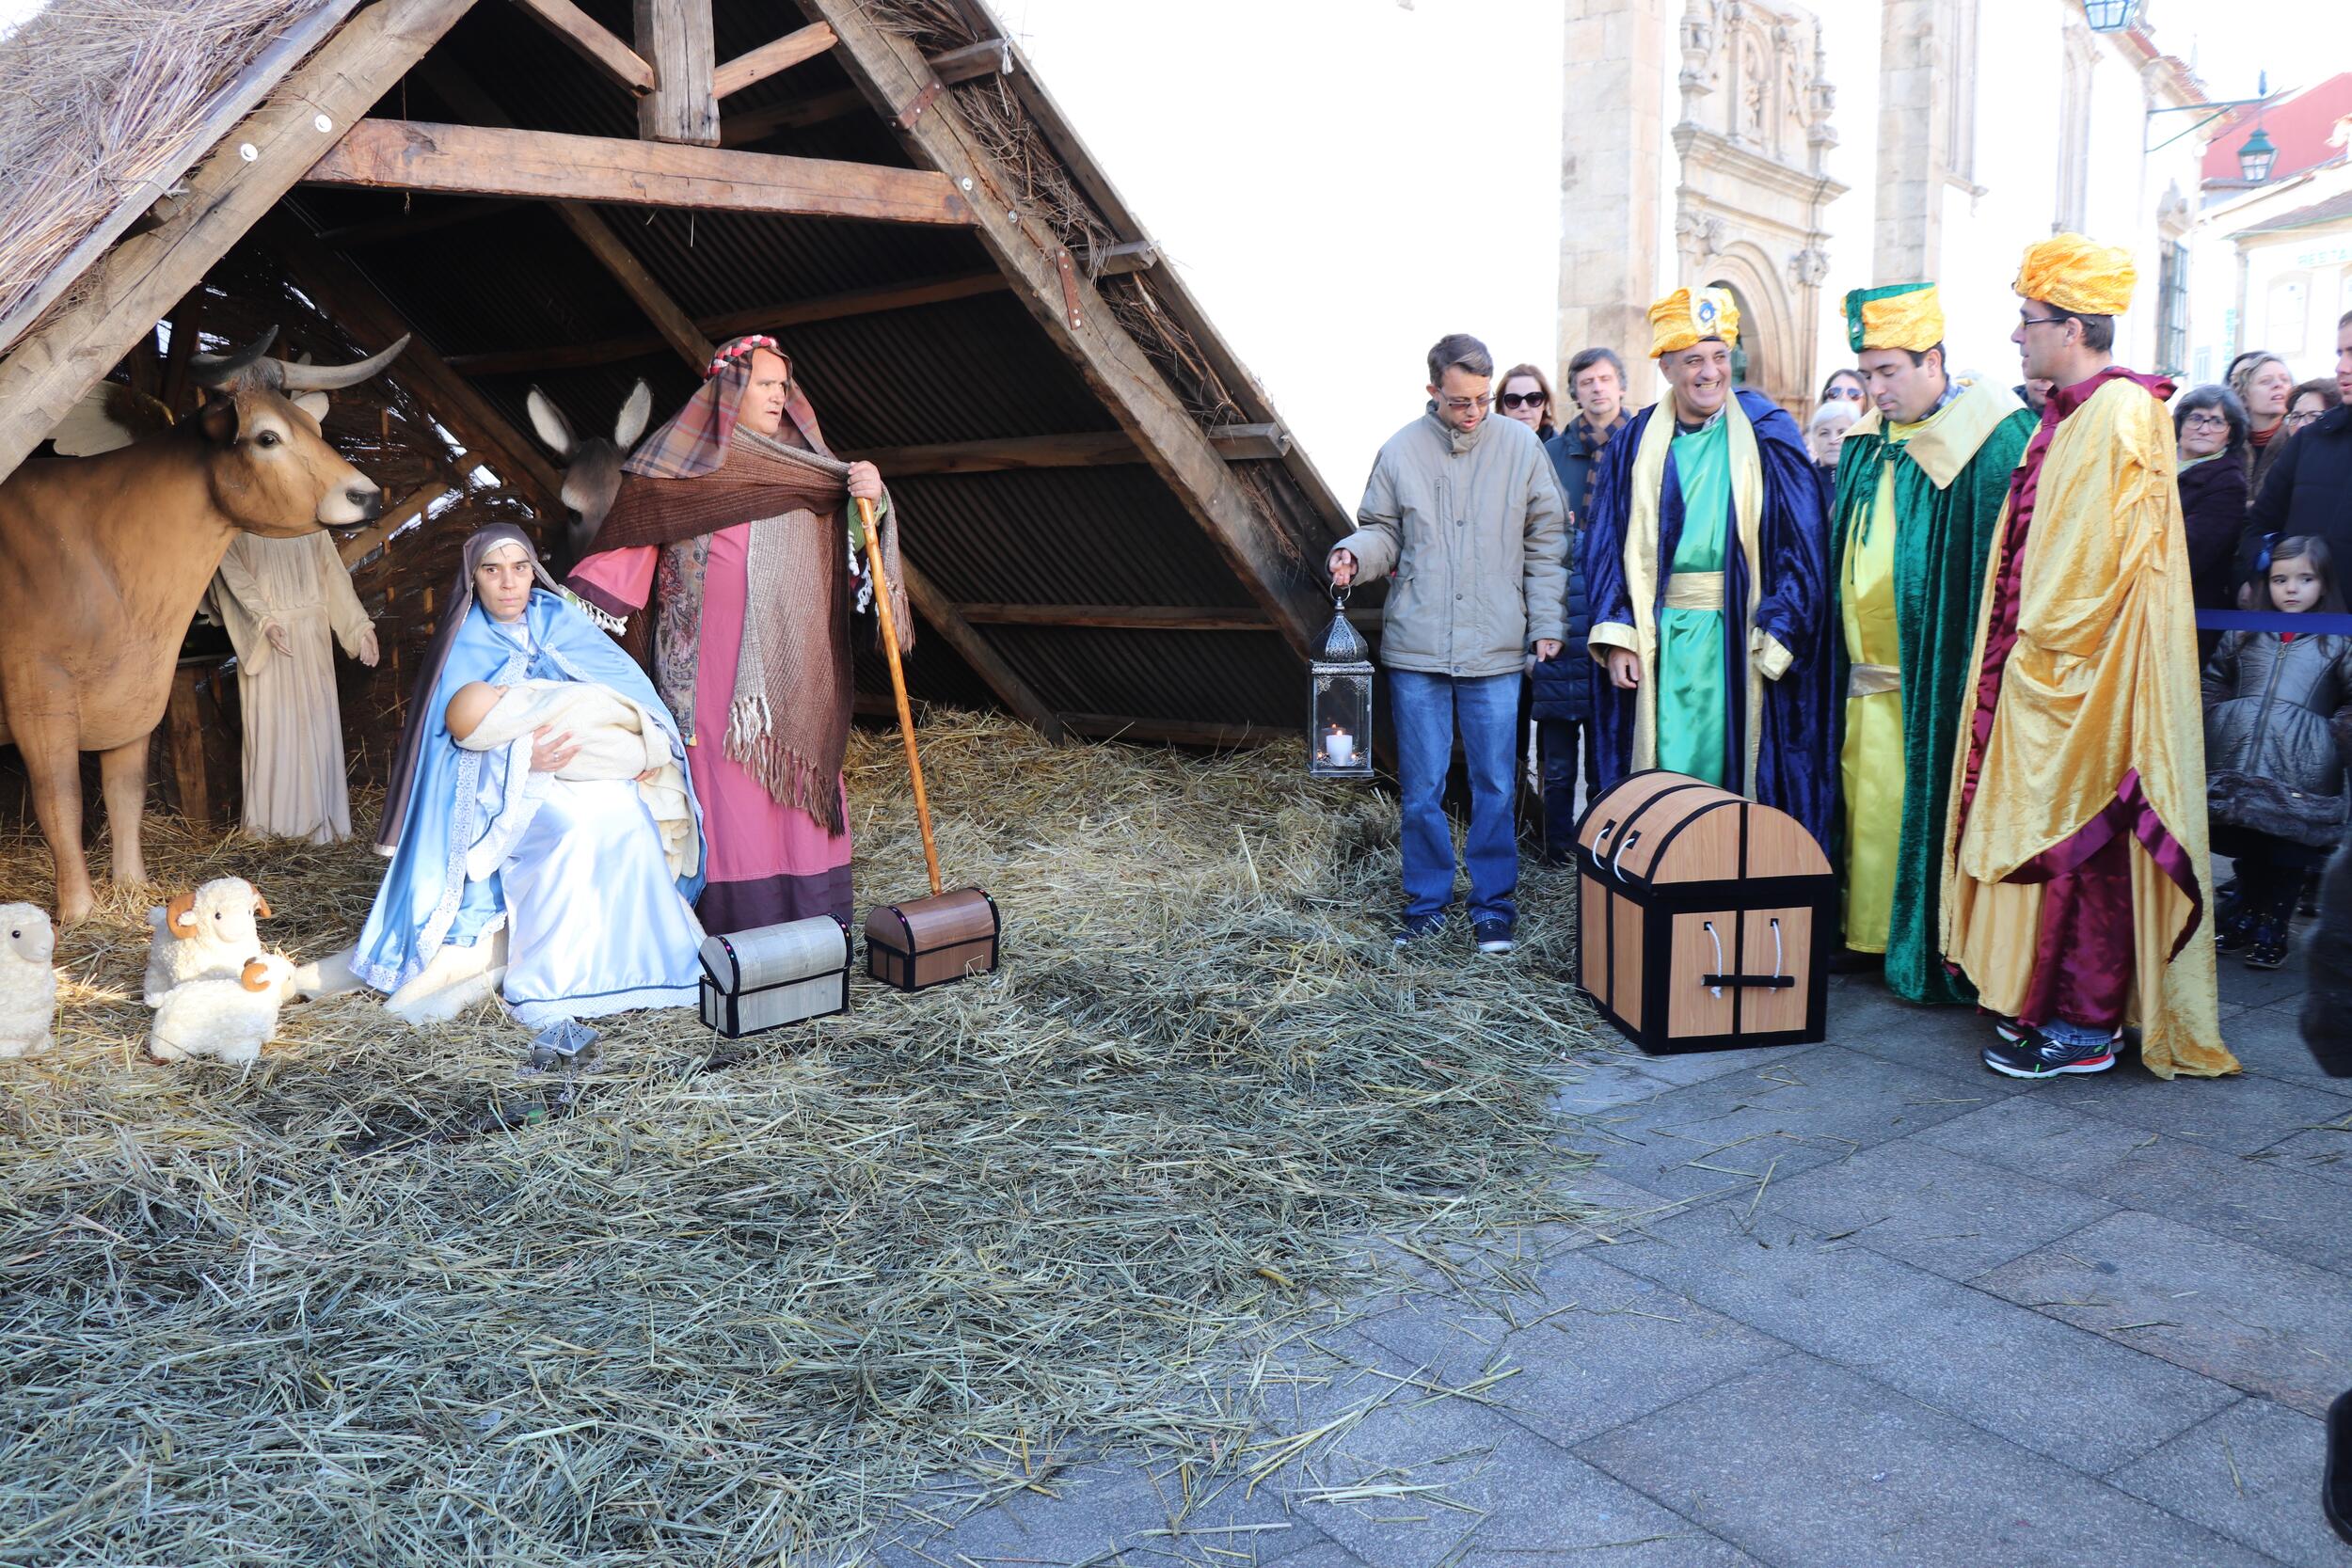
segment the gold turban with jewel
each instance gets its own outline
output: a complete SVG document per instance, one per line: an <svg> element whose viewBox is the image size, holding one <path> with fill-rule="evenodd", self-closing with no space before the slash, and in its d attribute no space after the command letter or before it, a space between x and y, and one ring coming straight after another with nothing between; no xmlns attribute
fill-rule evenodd
<svg viewBox="0 0 2352 1568"><path fill-rule="evenodd" d="M2117 316L2128 309L2137 272L2126 248L2101 245L2079 234L2062 233L2028 245L2012 288L2019 296L2047 304L2061 311L2087 316Z"/></svg>
<svg viewBox="0 0 2352 1568"><path fill-rule="evenodd" d="M1728 291L1710 289L1680 289L1651 305L1647 313L1653 331L1652 359L1678 352L1705 339L1719 339L1731 346L1738 344L1739 312Z"/></svg>
<svg viewBox="0 0 2352 1568"><path fill-rule="evenodd" d="M1851 291L1844 300L1851 347L1856 354L1868 350L1895 349L1921 353L1944 341L1945 323L1935 284L1925 282L1912 282Z"/></svg>

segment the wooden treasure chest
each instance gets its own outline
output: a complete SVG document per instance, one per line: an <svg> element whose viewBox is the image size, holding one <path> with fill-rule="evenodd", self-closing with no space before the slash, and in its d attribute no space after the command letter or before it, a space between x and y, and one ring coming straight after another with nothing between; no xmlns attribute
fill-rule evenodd
<svg viewBox="0 0 2352 1568"><path fill-rule="evenodd" d="M1618 1029L1647 1053L1661 1053L1819 1042L1825 1037L1827 947L1836 940L1836 879L1820 845L1789 815L1678 773L1656 770L1630 775L1590 802L1577 829L1580 884L1580 985Z"/></svg>
<svg viewBox="0 0 2352 1568"><path fill-rule="evenodd" d="M852 940L848 926L832 916L821 915L723 935L707 935L701 947L700 1011L703 1022L726 1038L737 1038L809 1019L844 1013L849 1009Z"/></svg>
<svg viewBox="0 0 2352 1568"><path fill-rule="evenodd" d="M952 890L928 897L871 908L866 923L868 974L878 981L910 992L994 971L998 967L1001 916L992 896L977 887Z"/></svg>

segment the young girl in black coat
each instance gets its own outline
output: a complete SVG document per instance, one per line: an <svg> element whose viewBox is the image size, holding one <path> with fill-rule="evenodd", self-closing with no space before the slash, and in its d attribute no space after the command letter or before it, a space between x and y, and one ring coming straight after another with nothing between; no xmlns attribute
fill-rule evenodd
<svg viewBox="0 0 2352 1568"><path fill-rule="evenodd" d="M2286 958L2291 919L2306 873L2325 861L2345 830L2345 758L2352 753L2352 638L2272 631L2232 631L2222 635L2203 677L2213 851L2235 862L2238 888L2217 910L2216 939L2219 953L2243 952L2249 967L2275 970ZM2314 537L2281 539L2272 550L2267 574L2268 608L2286 612L2345 612L2327 545Z"/></svg>

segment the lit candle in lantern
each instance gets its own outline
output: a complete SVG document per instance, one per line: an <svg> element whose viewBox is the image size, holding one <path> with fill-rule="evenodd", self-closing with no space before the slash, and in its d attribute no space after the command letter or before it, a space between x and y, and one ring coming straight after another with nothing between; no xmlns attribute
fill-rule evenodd
<svg viewBox="0 0 2352 1568"><path fill-rule="evenodd" d="M1355 746L1355 737L1335 722L1330 724L1324 739L1325 754L1335 764L1344 765L1352 761Z"/></svg>

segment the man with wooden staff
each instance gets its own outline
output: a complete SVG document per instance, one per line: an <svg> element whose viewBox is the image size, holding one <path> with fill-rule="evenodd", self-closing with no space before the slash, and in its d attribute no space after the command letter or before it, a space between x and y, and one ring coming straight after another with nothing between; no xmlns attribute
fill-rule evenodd
<svg viewBox="0 0 2352 1568"><path fill-rule="evenodd" d="M706 811L709 880L695 909L707 930L722 934L822 914L852 920L849 821L842 775L853 696L850 620L862 572L845 499L879 500L901 648L911 645L913 622L898 588L896 518L872 465L847 464L846 480L804 456L828 453L815 414L774 338L750 335L718 347L696 396L628 458L614 506L568 584L586 603L615 618L652 605L654 681L684 733L696 796Z"/></svg>
<svg viewBox="0 0 2352 1568"><path fill-rule="evenodd" d="M2112 363L2114 319L2128 307L2136 274L2128 251L2063 233L2029 245L2015 282L2024 374L2054 383L2038 428L2013 474L1988 562L1963 703L1969 715L1955 749L1943 904L1944 949L2002 1022L1982 1060L1994 1070L2022 1079L2100 1072L2113 1067L2127 1021L2140 1023L2142 1062L2157 1076L2230 1074L2239 1066L2219 1037L2213 942L2202 940L2211 904L2202 724L2192 593L2168 400L2173 384Z"/></svg>
<svg viewBox="0 0 2352 1568"><path fill-rule="evenodd" d="M1938 910L1951 763L1984 563L2008 485L2035 423L2011 393L1984 385L1962 388L1946 372L1943 315L1934 284L1915 281L1852 292L1845 299L1850 341L1874 407L1846 434L1839 458L1833 542L1834 688L1844 695L1837 851L1845 944L1853 953L1883 958L1887 989L1913 1004L1966 1004L1975 994L1942 960Z"/></svg>
<svg viewBox="0 0 2352 1568"><path fill-rule="evenodd" d="M1786 811L1826 844L1831 805L1823 505L1810 454L1794 420L1761 394L1732 385L1731 349L1738 343L1739 313L1727 291L1681 289L1652 305L1653 352L1670 390L1610 440L1602 453L1583 559L1593 622L1588 646L1609 675L1594 705L1596 794L1629 772L1655 768L1684 773Z"/></svg>

